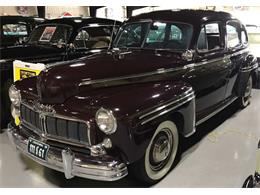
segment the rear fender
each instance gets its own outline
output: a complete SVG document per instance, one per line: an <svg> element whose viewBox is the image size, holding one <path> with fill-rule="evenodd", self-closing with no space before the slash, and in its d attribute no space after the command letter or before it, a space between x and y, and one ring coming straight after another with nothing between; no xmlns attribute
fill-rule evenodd
<svg viewBox="0 0 260 195"><path fill-rule="evenodd" d="M237 79L234 90L235 90L235 93L238 97L242 97L244 94L249 76L252 76L253 82L253 86L255 86L257 82L257 72L258 64L257 60L253 55L249 54L245 59L241 66Z"/></svg>

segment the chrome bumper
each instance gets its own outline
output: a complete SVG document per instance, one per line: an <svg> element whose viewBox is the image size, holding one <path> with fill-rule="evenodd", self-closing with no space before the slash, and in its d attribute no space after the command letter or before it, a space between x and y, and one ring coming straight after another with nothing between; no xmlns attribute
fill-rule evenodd
<svg viewBox="0 0 260 195"><path fill-rule="evenodd" d="M33 156L27 152L27 148L28 138L22 136L16 128L9 124L7 132L9 139L14 146L16 148L24 154L32 159L42 165L61 172L64 172L66 178L69 179L75 176L77 176L90 179L108 181L113 181L118 180L122 178L128 174L127 168L125 164L116 160L110 156L106 155L96 156L92 156L84 154L72 152L69 148L63 149L64 150L54 147L50 146L47 156L46 162Z"/></svg>

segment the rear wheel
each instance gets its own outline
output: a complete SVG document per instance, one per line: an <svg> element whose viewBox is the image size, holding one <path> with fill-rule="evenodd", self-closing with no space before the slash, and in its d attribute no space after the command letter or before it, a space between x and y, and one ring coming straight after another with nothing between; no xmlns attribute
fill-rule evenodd
<svg viewBox="0 0 260 195"><path fill-rule="evenodd" d="M247 107L250 103L251 99L252 85L253 84L252 81L252 76L250 76L247 82L246 88L243 96L241 97L239 97L238 102L240 107L243 108Z"/></svg>
<svg viewBox="0 0 260 195"><path fill-rule="evenodd" d="M175 124L171 121L164 121L159 125L154 134L146 150L145 154L141 160L140 160L131 167L134 172L135 176L140 180L148 184L154 184L161 180L168 173L172 166L175 160L178 149L179 143L179 137L177 128Z"/></svg>

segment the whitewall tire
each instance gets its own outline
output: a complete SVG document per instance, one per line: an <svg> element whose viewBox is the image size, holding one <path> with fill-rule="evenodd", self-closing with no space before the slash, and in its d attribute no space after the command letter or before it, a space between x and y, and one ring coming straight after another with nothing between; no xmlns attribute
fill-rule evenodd
<svg viewBox="0 0 260 195"><path fill-rule="evenodd" d="M157 183L159 181L169 172L172 166L175 161L179 146L179 136L177 126L171 120L167 120L160 123L155 132L147 148L144 156L134 167L135 176L139 179L146 183L151 184Z"/></svg>

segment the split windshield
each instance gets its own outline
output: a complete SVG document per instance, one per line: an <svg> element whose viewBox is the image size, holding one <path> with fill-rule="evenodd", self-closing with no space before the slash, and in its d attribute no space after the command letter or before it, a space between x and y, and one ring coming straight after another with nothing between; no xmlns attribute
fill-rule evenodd
<svg viewBox="0 0 260 195"><path fill-rule="evenodd" d="M119 48L140 48L161 49L180 50L184 50L188 49L191 40L192 34L192 26L188 24L181 23L167 22L139 22L137 23L132 23L124 25L120 30L117 37L115 41L114 47Z"/></svg>
<svg viewBox="0 0 260 195"><path fill-rule="evenodd" d="M38 44L51 44L51 45L59 43L59 44L63 44L67 43L68 40L70 35L71 29L71 27L66 25L43 25L38 27L32 32L32 33L29 40L29 43L33 44L37 43Z"/></svg>

